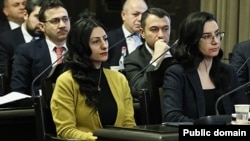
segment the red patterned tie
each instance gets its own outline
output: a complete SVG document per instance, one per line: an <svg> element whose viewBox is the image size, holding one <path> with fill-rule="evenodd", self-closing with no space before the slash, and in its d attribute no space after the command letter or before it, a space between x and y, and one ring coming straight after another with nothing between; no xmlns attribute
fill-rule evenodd
<svg viewBox="0 0 250 141"><path fill-rule="evenodd" d="M55 47L54 49L57 55L57 60L58 58L57 64L59 64L63 62L63 58L61 57L64 49L64 47Z"/></svg>

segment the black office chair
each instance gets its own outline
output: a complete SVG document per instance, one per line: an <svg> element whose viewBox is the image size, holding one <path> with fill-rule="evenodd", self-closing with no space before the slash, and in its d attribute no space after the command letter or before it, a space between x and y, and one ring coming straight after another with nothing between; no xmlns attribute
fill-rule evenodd
<svg viewBox="0 0 250 141"><path fill-rule="evenodd" d="M54 87L54 85L58 76L63 72L63 64L59 64L53 68L47 78L46 78L42 80L41 81L42 96L38 96L34 97L34 104L36 117L37 133L37 141L77 141L74 139L64 139L57 137L56 129L55 125L53 121L52 114L50 108L50 99L51 99Z"/></svg>
<svg viewBox="0 0 250 141"><path fill-rule="evenodd" d="M5 68L5 70L4 68L5 72L0 74L0 95L4 95L10 92L10 82L12 70L12 64L14 59L12 57L11 59L7 59L5 63L4 64L0 64L0 67Z"/></svg>
<svg viewBox="0 0 250 141"><path fill-rule="evenodd" d="M1 96L6 94L6 90L7 86L6 83L5 83L7 78L5 74L3 73L1 73L0 76L0 96Z"/></svg>
<svg viewBox="0 0 250 141"><path fill-rule="evenodd" d="M168 57L170 58L165 58L158 69L154 71L147 72L148 86L148 87L149 88L140 90L138 94L140 102L141 113L142 121L145 124L161 124L162 122L161 103L160 95L161 93L161 88L163 84L164 74L165 71L167 67L168 67L175 63L175 59L172 57Z"/></svg>

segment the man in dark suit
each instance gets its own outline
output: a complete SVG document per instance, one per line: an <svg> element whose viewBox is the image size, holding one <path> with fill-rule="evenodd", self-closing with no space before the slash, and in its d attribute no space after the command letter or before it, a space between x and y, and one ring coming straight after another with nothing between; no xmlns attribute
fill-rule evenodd
<svg viewBox="0 0 250 141"><path fill-rule="evenodd" d="M169 48L168 44L170 37L170 32L171 28L170 23L170 17L168 13L162 9L158 8L150 8L143 13L141 21L142 23L141 27L142 27L140 32L142 37L145 41L143 45L140 46L133 52L126 57L124 63L126 76L129 82L132 91L137 91L144 88L147 88L148 84L147 80L146 72L152 71L158 68L163 60L167 57L171 57L171 55L168 51Z"/></svg>
<svg viewBox="0 0 250 141"><path fill-rule="evenodd" d="M237 73L239 80L241 84L244 84L250 81L250 40L246 40L236 44L235 45L232 51L232 55L229 63L234 67ZM246 87L246 94L248 94L249 102L250 104L250 100L249 87Z"/></svg>
<svg viewBox="0 0 250 141"><path fill-rule="evenodd" d="M135 48L141 44L142 44L141 38L139 34L139 30L141 25L141 14L148 9L146 2L143 0L126 0L123 6L123 10L121 12L121 16L123 21L123 25L120 28L112 30L108 33L108 38L110 50L109 51L109 57L107 62L109 66L118 66L119 64L119 60L122 54L122 47L126 47L126 55L127 55L134 51ZM132 35L132 34L135 36L129 36ZM137 34L133 34L134 33L135 33Z"/></svg>
<svg viewBox="0 0 250 141"><path fill-rule="evenodd" d="M246 40L236 44L235 45L232 51L232 55L230 61L230 62L237 72L239 79L242 84L246 83L250 81L250 61L248 61L250 56L250 40Z"/></svg>
<svg viewBox="0 0 250 141"><path fill-rule="evenodd" d="M25 10L26 0L3 0L3 12L7 19L0 21L0 33L3 32L7 31L12 30L18 27L24 22L24 18Z"/></svg>
<svg viewBox="0 0 250 141"><path fill-rule="evenodd" d="M42 72L51 65L57 65L53 63L57 60L57 55L54 48L57 47L64 48L63 54L67 51L66 44L66 38L70 29L70 20L66 9L60 0L46 0L42 5L39 14L40 25L41 29L44 33L45 38L37 40L18 46L18 47L14 55L13 69L12 73L11 82L11 91L32 95L30 94L39 94L40 86L40 79L45 78L49 73L51 69L50 67L46 72ZM45 73L42 75L33 83L33 80L42 73Z"/></svg>
<svg viewBox="0 0 250 141"><path fill-rule="evenodd" d="M25 21L22 25L22 26L17 28L13 30L8 31L0 34L0 63L1 65L5 65L7 61L8 60L12 58L16 49L19 44L30 42L34 37L39 38L42 34L41 29L40 31L39 25L38 14L41 7L41 0L29 0L26 6L26 9L27 13L24 17ZM3 66L0 70L0 73L5 73L5 70Z"/></svg>
<svg viewBox="0 0 250 141"><path fill-rule="evenodd" d="M29 0L26 5L25 10L26 8L26 13L24 17L25 20L23 24L19 27L13 30L10 30L3 33L0 33L0 65L1 65L0 69L0 73L5 75L1 78L5 78L5 83L0 85L3 86L0 90L0 95L2 95L9 92L9 87L8 89L11 73L11 68L12 58L16 49L19 44L30 42L34 37L38 38L43 35L38 25L39 25L38 15L41 5L42 0Z"/></svg>
<svg viewBox="0 0 250 141"><path fill-rule="evenodd" d="M0 21L0 33L11 30L9 23L6 19L4 19Z"/></svg>

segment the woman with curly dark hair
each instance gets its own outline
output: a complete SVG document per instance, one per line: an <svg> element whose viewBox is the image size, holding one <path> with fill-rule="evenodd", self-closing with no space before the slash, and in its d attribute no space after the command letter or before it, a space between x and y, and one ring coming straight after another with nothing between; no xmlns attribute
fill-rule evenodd
<svg viewBox="0 0 250 141"><path fill-rule="evenodd" d="M164 122L191 122L201 117L209 115L215 115L217 111L217 107L220 114L232 114L234 111L234 104L239 103L246 103L244 94L239 92L235 93L223 98L218 104L219 105L215 107L217 99L222 95L240 85L235 70L228 64L226 64L221 61L223 54L220 45L225 33L219 29L216 18L213 14L205 12L196 12L189 15L180 25L179 38L178 42L175 48L175 52L173 55L177 62L178 63L169 67L165 72L163 88L163 104L162 108L163 118Z"/></svg>
<svg viewBox="0 0 250 141"><path fill-rule="evenodd" d="M67 39L68 52L64 59L65 67L66 71L59 76L57 80L51 101L51 108L53 117L57 130L58 135L64 138L70 139L71 138L85 140L94 140L97 138L93 134L94 131L106 125L111 125L123 127L131 127L135 126L133 103L132 98L127 80L122 73L103 68L102 63L108 59L108 43L106 31L103 25L95 19L80 19L72 27Z"/></svg>

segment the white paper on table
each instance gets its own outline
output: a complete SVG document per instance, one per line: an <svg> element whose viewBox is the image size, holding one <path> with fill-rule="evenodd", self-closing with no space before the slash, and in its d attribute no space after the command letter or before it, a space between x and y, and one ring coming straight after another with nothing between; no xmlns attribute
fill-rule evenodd
<svg viewBox="0 0 250 141"><path fill-rule="evenodd" d="M27 98L31 98L31 96L29 95L17 92L11 92L3 96L0 96L0 105L8 103L19 100Z"/></svg>

